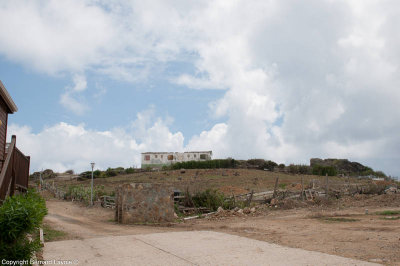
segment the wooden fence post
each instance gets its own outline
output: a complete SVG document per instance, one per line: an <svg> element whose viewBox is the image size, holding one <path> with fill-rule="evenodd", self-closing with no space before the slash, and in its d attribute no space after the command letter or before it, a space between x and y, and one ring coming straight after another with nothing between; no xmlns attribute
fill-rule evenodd
<svg viewBox="0 0 400 266"><path fill-rule="evenodd" d="M274 188L273 198L275 198L276 197L278 184L279 177L276 177Z"/></svg>
<svg viewBox="0 0 400 266"><path fill-rule="evenodd" d="M328 195L329 187L328 174L326 174L326 186L325 191L327 197Z"/></svg>
<svg viewBox="0 0 400 266"><path fill-rule="evenodd" d="M253 197L254 191L255 190L252 190L250 195L248 199L247 206L249 207L251 203Z"/></svg>

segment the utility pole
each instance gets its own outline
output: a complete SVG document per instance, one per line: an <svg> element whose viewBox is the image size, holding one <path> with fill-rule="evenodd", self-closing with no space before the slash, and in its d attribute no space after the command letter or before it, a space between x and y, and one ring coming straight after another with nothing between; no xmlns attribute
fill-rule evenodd
<svg viewBox="0 0 400 266"><path fill-rule="evenodd" d="M92 173L91 174L91 200L90 205L93 206L93 172L95 163L93 162L89 163L91 164Z"/></svg>

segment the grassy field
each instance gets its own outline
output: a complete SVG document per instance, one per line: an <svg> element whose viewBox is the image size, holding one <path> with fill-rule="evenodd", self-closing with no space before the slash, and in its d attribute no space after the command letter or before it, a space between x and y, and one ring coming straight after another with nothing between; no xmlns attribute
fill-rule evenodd
<svg viewBox="0 0 400 266"><path fill-rule="evenodd" d="M227 195L248 193L249 191L260 192L273 189L276 177L279 177L279 188L284 189L292 189L297 190L301 189L301 178L303 177L305 187L310 187L313 181L318 186L325 186L326 176L304 175L297 175L259 170L245 169L189 169L182 174L180 170L176 170L153 172L148 172L120 175L114 177L102 178L98 178L94 180L94 186L102 186L107 193L111 193L117 185L128 183L159 183L167 185L179 190L184 191L188 188L190 192L194 192L203 191L207 189L216 189L221 191ZM86 187L90 186L90 180L78 181L67 176L47 180L47 182L54 182L55 185L66 189L72 185L81 185ZM360 180L353 178L348 179L343 177L329 177L329 184L330 188L340 185L349 184L361 184L369 181L364 180Z"/></svg>

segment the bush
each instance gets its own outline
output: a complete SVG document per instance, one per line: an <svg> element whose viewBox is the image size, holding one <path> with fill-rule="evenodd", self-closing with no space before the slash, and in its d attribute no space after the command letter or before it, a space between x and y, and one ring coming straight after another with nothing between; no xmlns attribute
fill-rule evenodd
<svg viewBox="0 0 400 266"><path fill-rule="evenodd" d="M70 185L65 195L65 198L70 199L72 199L84 202L88 204L89 204L90 200L91 191L91 187L87 187L87 188L81 185ZM93 201L97 200L102 196L107 194L104 190L104 186L94 186L93 191Z"/></svg>
<svg viewBox="0 0 400 266"><path fill-rule="evenodd" d="M311 172L310 167L306 165L300 165L290 164L288 168L289 172L289 173L294 174L310 174Z"/></svg>
<svg viewBox="0 0 400 266"><path fill-rule="evenodd" d="M29 260L32 256L40 247L39 239L36 239L31 242L27 237L27 233L32 233L39 228L44 217L47 213L44 199L39 194L33 190L29 190L26 194L15 195L6 199L0 209L0 258L8 260Z"/></svg>
<svg viewBox="0 0 400 266"><path fill-rule="evenodd" d="M337 175L337 171L335 167L333 166L328 166L314 165L312 169L312 174L315 175L319 175L323 176L326 175L331 176L335 176Z"/></svg>
<svg viewBox="0 0 400 266"><path fill-rule="evenodd" d="M70 175L74 174L74 170L71 169L64 172L67 174L72 174Z"/></svg>
<svg viewBox="0 0 400 266"><path fill-rule="evenodd" d="M225 199L224 195L216 190L207 189L206 191L200 192L195 194L192 198L193 203L195 207L199 208L200 207L204 207L208 208L213 211L215 211L221 206L225 207L224 205Z"/></svg>
<svg viewBox="0 0 400 266"><path fill-rule="evenodd" d="M248 166L253 167L261 168L262 166L265 162L265 160L263 159L249 159L248 161L247 159L247 164Z"/></svg>
<svg viewBox="0 0 400 266"><path fill-rule="evenodd" d="M278 164L270 160L266 161L262 164L260 168L262 169L266 169L270 171L273 171L276 166L278 166Z"/></svg>
<svg viewBox="0 0 400 266"><path fill-rule="evenodd" d="M371 183L366 186L361 187L361 194L380 194L378 195L384 194L384 192L386 187L387 186L383 183L374 184L376 183Z"/></svg>
<svg viewBox="0 0 400 266"><path fill-rule="evenodd" d="M214 159L216 160L200 161L196 161L178 162L171 165L171 169L177 170L180 169L203 169L224 168L234 168L236 165L236 161L233 159Z"/></svg>
<svg viewBox="0 0 400 266"><path fill-rule="evenodd" d="M112 177L117 175L118 174L116 170L111 168L108 168L105 172L106 176L108 177Z"/></svg>
<svg viewBox="0 0 400 266"><path fill-rule="evenodd" d="M90 171L84 171L86 172L82 172L79 176L81 178L91 179L92 172ZM101 177L102 172L100 170L96 170L94 171L93 172L93 178L97 178Z"/></svg>
<svg viewBox="0 0 400 266"><path fill-rule="evenodd" d="M132 167L128 167L130 168L126 168L125 171L126 174L131 174L135 172L135 169Z"/></svg>
<svg viewBox="0 0 400 266"><path fill-rule="evenodd" d="M172 169L171 166L163 165L162 168L163 172L164 171Z"/></svg>

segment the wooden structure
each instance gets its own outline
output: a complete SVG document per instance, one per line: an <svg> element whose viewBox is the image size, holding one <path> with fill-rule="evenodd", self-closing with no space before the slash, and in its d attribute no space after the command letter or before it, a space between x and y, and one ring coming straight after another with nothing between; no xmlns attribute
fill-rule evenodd
<svg viewBox="0 0 400 266"><path fill-rule="evenodd" d="M30 157L23 154L16 146L16 136L12 135L11 143L6 143L7 130L8 118L8 114L12 114L18 110L15 104L1 81L0 82L0 170L0 204L6 197L14 194L15 190L26 191L28 187L29 170L30 162Z"/></svg>

